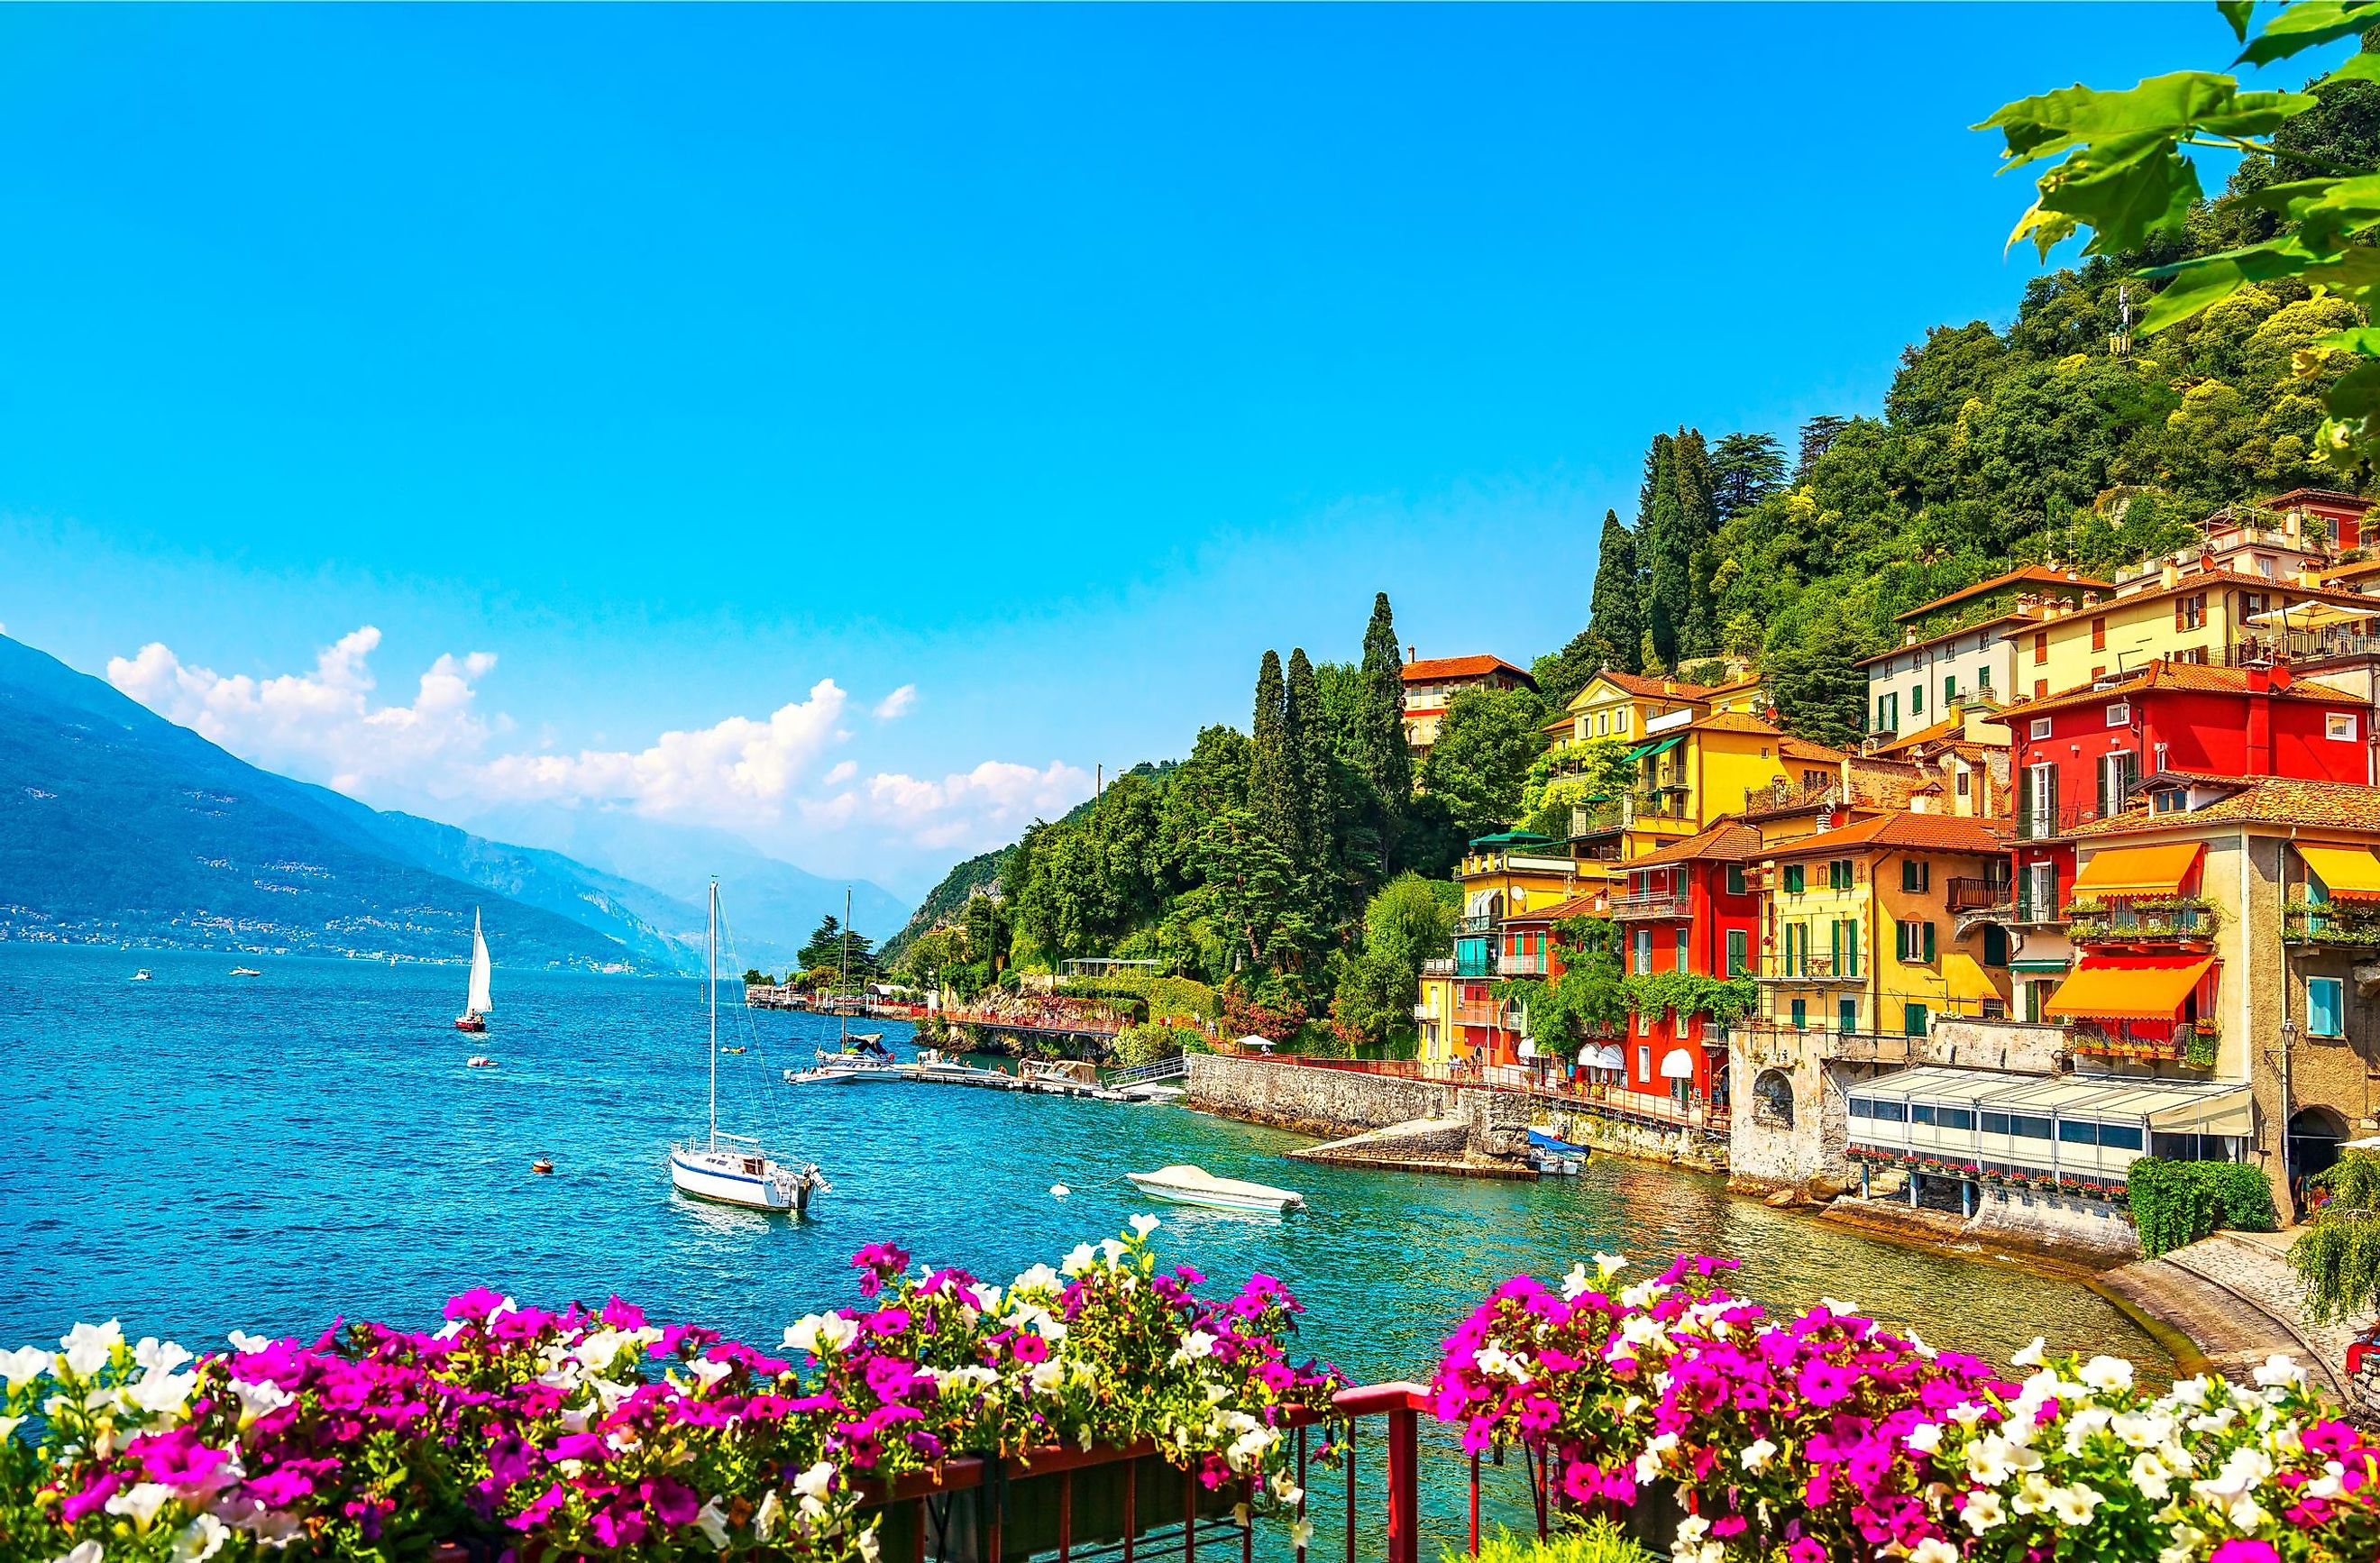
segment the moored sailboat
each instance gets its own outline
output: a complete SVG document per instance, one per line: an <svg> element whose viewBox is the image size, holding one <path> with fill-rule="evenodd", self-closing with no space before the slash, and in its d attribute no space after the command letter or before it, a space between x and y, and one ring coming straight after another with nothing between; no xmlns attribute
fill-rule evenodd
<svg viewBox="0 0 2380 1563"><path fill-rule="evenodd" d="M785 1211L806 1216L813 1193L832 1189L814 1164L806 1164L797 1171L769 1157L759 1138L720 1132L717 1109L718 1036L717 965L719 896L715 879L710 888L707 963L710 1024L710 1121L707 1138L672 1145L667 1157L673 1184L678 1192L698 1198L767 1211Z"/></svg>
<svg viewBox="0 0 2380 1563"><path fill-rule="evenodd" d="M480 912L475 908L473 948L466 1012L455 1019L455 1029L468 1033L484 1033L487 1028L485 1016L492 1010L491 988L492 963L482 931Z"/></svg>

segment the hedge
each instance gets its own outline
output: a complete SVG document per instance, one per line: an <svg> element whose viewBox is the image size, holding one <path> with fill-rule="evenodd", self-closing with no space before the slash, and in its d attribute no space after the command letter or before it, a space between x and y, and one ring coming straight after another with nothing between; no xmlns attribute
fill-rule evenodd
<svg viewBox="0 0 2380 1563"><path fill-rule="evenodd" d="M2244 1164L2204 1161L2176 1161L2143 1156L2127 1169L2131 1208L2144 1254L2153 1258L2207 1237L2219 1228L2245 1231L2275 1231L2278 1227L2269 1184L2262 1171Z"/></svg>

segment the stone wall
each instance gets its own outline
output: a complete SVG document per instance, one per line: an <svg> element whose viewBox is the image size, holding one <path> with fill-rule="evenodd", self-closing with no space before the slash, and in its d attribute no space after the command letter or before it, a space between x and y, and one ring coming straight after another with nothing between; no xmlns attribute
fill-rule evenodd
<svg viewBox="0 0 2380 1563"><path fill-rule="evenodd" d="M1430 1118L1460 1116L1460 1106L1450 1097L1462 1095L1440 1084L1356 1071L1310 1067L1258 1058L1194 1053L1187 1058L1186 1104L1224 1116L1327 1137Z"/></svg>
<svg viewBox="0 0 2380 1563"><path fill-rule="evenodd" d="M1930 1034L1914 1044L1912 1063L1977 1069L2014 1073L2046 1075L2059 1072L2068 1043L2066 1028L2058 1024L1943 1016L1934 1021Z"/></svg>

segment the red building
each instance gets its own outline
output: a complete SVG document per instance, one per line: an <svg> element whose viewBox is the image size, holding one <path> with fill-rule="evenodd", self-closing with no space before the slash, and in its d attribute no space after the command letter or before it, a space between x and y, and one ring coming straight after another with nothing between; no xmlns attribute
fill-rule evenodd
<svg viewBox="0 0 2380 1563"><path fill-rule="evenodd" d="M1761 899L1750 866L1762 854L1760 832L1747 825L1725 819L1692 837L1627 863L1627 885L1611 895L1609 915L1621 929L1622 971L1632 976L1683 972L1720 979L1752 975L1756 969ZM1619 1048L1619 1074L1603 1076L1631 1091L1667 1094L1681 1109L1697 1102L1725 1108L1728 1070L1726 1026L1703 1017L1667 1012L1637 1014Z"/></svg>
<svg viewBox="0 0 2380 1563"><path fill-rule="evenodd" d="M1447 707L1454 696L1469 688L1505 690L1520 687L1536 688L1529 672L1496 656L1479 655L1424 660L1414 658L1409 648L1408 659L1402 667L1402 718L1410 749L1417 758L1432 747Z"/></svg>
<svg viewBox="0 0 2380 1563"><path fill-rule="evenodd" d="M2287 666L2232 668L2157 660L2138 672L2008 708L2000 716L2012 732L2017 834L2014 856L2015 895L2019 923L2054 921L2074 875L2074 852L2068 838L2076 827L2118 816L2143 781L2162 774L2233 778L2278 777L2368 784L2374 780L2372 708L2355 696L2316 682L2293 680Z"/></svg>

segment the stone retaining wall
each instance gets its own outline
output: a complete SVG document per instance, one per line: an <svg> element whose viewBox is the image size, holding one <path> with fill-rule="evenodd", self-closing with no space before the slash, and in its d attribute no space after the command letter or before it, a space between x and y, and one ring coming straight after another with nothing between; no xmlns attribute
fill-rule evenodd
<svg viewBox="0 0 2380 1563"><path fill-rule="evenodd" d="M1195 1053L1188 1056L1184 1099L1190 1106L1225 1116L1330 1138L1422 1119L1462 1116L1456 1090L1439 1083L1346 1070L1310 1067L1258 1058Z"/></svg>

